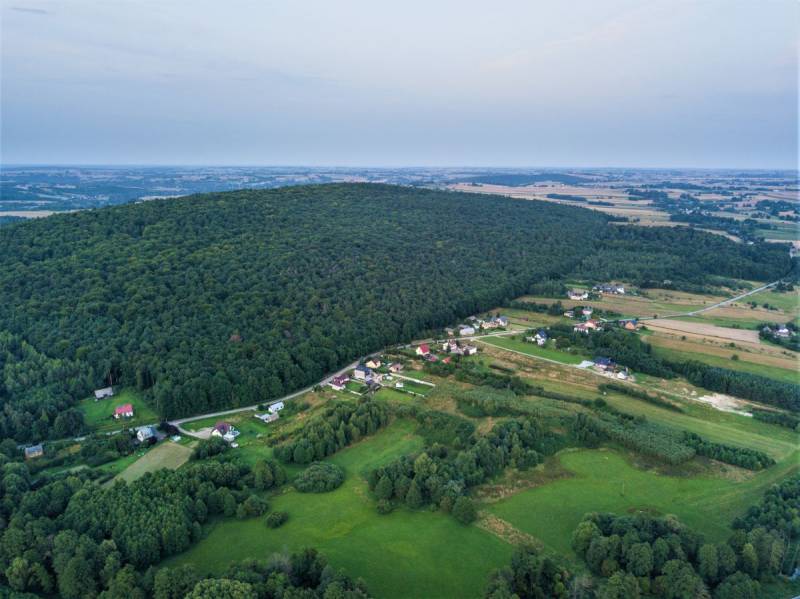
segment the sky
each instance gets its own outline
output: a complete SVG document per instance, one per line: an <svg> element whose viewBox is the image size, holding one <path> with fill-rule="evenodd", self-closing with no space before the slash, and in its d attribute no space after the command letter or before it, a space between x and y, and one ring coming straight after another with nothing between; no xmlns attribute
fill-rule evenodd
<svg viewBox="0 0 800 599"><path fill-rule="evenodd" d="M602 0L538 1L407 0L389 3L371 0L235 1L181 0L0 0L0 161L5 164L99 164L420 166L797 168L800 3L793 0Z"/></svg>

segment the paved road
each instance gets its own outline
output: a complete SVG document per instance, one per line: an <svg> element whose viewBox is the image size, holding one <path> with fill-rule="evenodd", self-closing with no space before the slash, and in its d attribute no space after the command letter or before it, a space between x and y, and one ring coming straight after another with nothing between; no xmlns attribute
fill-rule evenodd
<svg viewBox="0 0 800 599"><path fill-rule="evenodd" d="M778 284L780 280L762 286L744 293L703 308L688 312L676 313L650 317L640 317L636 319L641 321L661 319L688 316L693 316L733 303L751 295L755 294L770 288ZM630 320L629 317L625 319L611 320L601 319L602 322L620 322Z"/></svg>
<svg viewBox="0 0 800 599"><path fill-rule="evenodd" d="M304 395L318 385L323 385L332 378L345 373L353 369L360 363L370 357L378 356L386 350L382 350L368 355L325 377L320 381L314 384L277 399L252 405L172 420L168 421L178 428L182 434L199 438L207 438L207 435L185 429L182 425L186 423L208 418L220 417L250 411L256 411L259 405L271 405L275 403L288 401ZM521 331L503 331L494 333L458 338L462 340L479 340L486 337L509 335L518 333ZM431 339L416 340L406 345L394 346L400 348L411 348L426 342L431 344L443 342L447 339Z"/></svg>
<svg viewBox="0 0 800 599"><path fill-rule="evenodd" d="M353 369L360 363L367 358L380 355L383 350L368 355L327 376L319 382L289 394L281 398L248 406L183 418L169 421L174 425L184 434L200 438L205 438L205 436L183 428L182 424L207 418L219 417L249 411L256 411L259 405L270 405L275 403L288 401L304 395L318 385L323 385L333 377L343 374ZM727 305L777 285L781 281L776 281L722 301L710 306L688 312L665 315L658 317L644 317L637 319L642 321L683 316L692 316ZM457 338L464 341L479 341L489 337L520 334L521 330L509 330L497 332ZM398 348L409 348L425 343L433 344L445 342L450 338L439 339L429 338L413 341L409 344L394 346ZM577 365L566 364L554 360L517 351L500 348L504 350L560 365L577 367ZM628 319L615 320L602 322L617 322ZM600 373L593 373L602 376Z"/></svg>

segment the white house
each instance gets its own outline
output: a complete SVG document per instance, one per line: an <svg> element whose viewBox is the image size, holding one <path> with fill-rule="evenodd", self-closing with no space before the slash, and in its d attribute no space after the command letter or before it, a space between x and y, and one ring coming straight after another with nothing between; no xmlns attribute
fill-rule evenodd
<svg viewBox="0 0 800 599"><path fill-rule="evenodd" d="M355 379L364 381L371 377L372 372L369 368L364 365L358 365L354 371L354 377Z"/></svg>
<svg viewBox="0 0 800 599"><path fill-rule="evenodd" d="M271 414L275 414L284 408L284 402L279 401L270 405L268 408L268 410Z"/></svg>
<svg viewBox="0 0 800 599"><path fill-rule="evenodd" d="M105 387L107 388L98 389L94 391L95 400L98 400L113 396L113 387Z"/></svg>
<svg viewBox="0 0 800 599"><path fill-rule="evenodd" d="M265 423L269 423L275 421L279 419L279 413L265 413L263 414L255 414L254 417L260 420Z"/></svg>
<svg viewBox="0 0 800 599"><path fill-rule="evenodd" d="M473 327L469 326L464 326L459 329L459 335L462 336L470 336L475 334L475 330Z"/></svg>
<svg viewBox="0 0 800 599"><path fill-rule="evenodd" d="M379 368L381 365L381 361L378 359L374 359L370 358L365 364L368 368L375 369Z"/></svg>
<svg viewBox="0 0 800 599"><path fill-rule="evenodd" d="M574 290L569 290L567 295L570 300L583 300L588 299L589 295L587 291L572 289Z"/></svg>
<svg viewBox="0 0 800 599"><path fill-rule="evenodd" d="M475 346L471 345L467 345L462 348L463 355L467 355L468 356L472 355L477 354L478 350L479 349Z"/></svg>
<svg viewBox="0 0 800 599"><path fill-rule="evenodd" d="M534 337L534 341L536 342L538 346L544 346L548 340L548 336L547 332L543 330L539 330Z"/></svg>
<svg viewBox="0 0 800 599"><path fill-rule="evenodd" d="M155 430L151 426L147 426L137 429L136 435L137 439L141 442L148 440L156 436Z"/></svg>

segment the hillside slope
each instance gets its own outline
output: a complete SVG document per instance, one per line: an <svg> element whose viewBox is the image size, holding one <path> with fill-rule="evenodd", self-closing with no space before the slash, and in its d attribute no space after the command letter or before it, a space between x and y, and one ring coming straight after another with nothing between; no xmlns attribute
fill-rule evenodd
<svg viewBox="0 0 800 599"><path fill-rule="evenodd" d="M692 273L767 279L788 269L788 258L780 247L741 247L711 234L666 230L657 235L631 226L622 231L597 212L545 203L380 185L340 184L211 194L82 212L0 229L0 334L0 397L8 404L0 420L0 436L25 437L35 421L46 430L73 400L109 379L146 390L162 415L170 417L262 401L310 383L357 356L423 332L529 291L534 283L580 271L611 276L620 271L630 274L638 236L647 237L648 254L642 269L654 268L659 276L682 277L680 262L692 255ZM599 266L591 257L604 256Z"/></svg>

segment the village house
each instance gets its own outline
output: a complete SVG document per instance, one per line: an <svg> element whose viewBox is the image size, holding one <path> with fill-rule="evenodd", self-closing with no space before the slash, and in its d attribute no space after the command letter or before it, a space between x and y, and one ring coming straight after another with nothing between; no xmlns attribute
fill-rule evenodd
<svg viewBox="0 0 800 599"><path fill-rule="evenodd" d="M779 326L775 332L775 336L779 337L780 338L789 338L791 335L791 331L784 325L779 325Z"/></svg>
<svg viewBox="0 0 800 599"><path fill-rule="evenodd" d="M627 368L623 369L625 370L620 370L620 371L616 373L616 378L620 380L627 380L631 377Z"/></svg>
<svg viewBox="0 0 800 599"><path fill-rule="evenodd" d="M144 426L137 429L136 434L137 439L141 444L152 439L156 439L156 432L153 427L149 426Z"/></svg>
<svg viewBox="0 0 800 599"><path fill-rule="evenodd" d="M127 403L122 405L115 408L114 415L114 419L127 418L132 418L134 414L134 410L131 403Z"/></svg>
<svg viewBox="0 0 800 599"><path fill-rule="evenodd" d="M430 349L428 345L429 344L420 344L416 349L416 354L420 356L426 356L430 353Z"/></svg>
<svg viewBox="0 0 800 599"><path fill-rule="evenodd" d="M285 407L284 402L280 401L272 404L268 406L268 410L270 414L275 414L281 410Z"/></svg>
<svg viewBox="0 0 800 599"><path fill-rule="evenodd" d="M366 366L372 369L376 369L380 367L381 366L381 362L379 359L375 358L370 358L366 363L365 362Z"/></svg>
<svg viewBox="0 0 800 599"><path fill-rule="evenodd" d="M582 308L582 312L583 316L587 317L591 316L593 312L593 308L589 306L587 306Z"/></svg>
<svg viewBox="0 0 800 599"><path fill-rule="evenodd" d="M602 330L597 320L590 320L578 324L573 327L573 331L583 333L588 333L595 330Z"/></svg>
<svg viewBox="0 0 800 599"><path fill-rule="evenodd" d="M546 331L541 328L532 339L537 343L538 346L544 346L548 339L548 335Z"/></svg>
<svg viewBox="0 0 800 599"><path fill-rule="evenodd" d="M354 370L354 378L358 380L365 381L372 378L372 372L369 368L362 364L357 366Z"/></svg>
<svg viewBox="0 0 800 599"><path fill-rule="evenodd" d="M566 310L563 315L568 318L574 318L575 314L574 310Z"/></svg>
<svg viewBox="0 0 800 599"><path fill-rule="evenodd" d="M395 374L401 372L403 369L403 364L399 363L394 362L396 363L391 363L388 367L390 372L395 373Z"/></svg>
<svg viewBox="0 0 800 599"><path fill-rule="evenodd" d="M402 389L404 386L404 385L403 381L397 381L394 386L398 389Z"/></svg>
<svg viewBox="0 0 800 599"><path fill-rule="evenodd" d="M459 335L462 336L471 336L475 334L475 329L471 326L462 326L459 330Z"/></svg>
<svg viewBox="0 0 800 599"><path fill-rule="evenodd" d="M241 433L230 424L222 421L216 424L211 434L213 436L222 437L226 442L230 443L234 441L237 436Z"/></svg>
<svg viewBox="0 0 800 599"><path fill-rule="evenodd" d="M351 379L346 374L342 374L334 377L329 381L329 386L335 390L340 391L344 389L346 384Z"/></svg>
<svg viewBox="0 0 800 599"><path fill-rule="evenodd" d="M639 324L637 319L633 319L624 321L623 327L627 330L631 331L635 331L641 329L641 325Z"/></svg>
<svg viewBox="0 0 800 599"><path fill-rule="evenodd" d="M477 346L472 345L468 345L461 348L462 352L462 354L468 356L472 355L477 354L478 350Z"/></svg>
<svg viewBox="0 0 800 599"><path fill-rule="evenodd" d="M107 387L106 388L98 389L94 391L95 401L109 397L113 397L113 387Z"/></svg>
<svg viewBox="0 0 800 599"><path fill-rule="evenodd" d="M578 301L588 299L589 295L587 291L573 289L568 291L567 295L570 300L576 300Z"/></svg>
<svg viewBox="0 0 800 599"><path fill-rule="evenodd" d="M616 284L601 284L593 287L593 291L603 294L616 294L623 295L625 294L625 290L624 286Z"/></svg>
<svg viewBox="0 0 800 599"><path fill-rule="evenodd" d="M254 417L260 420L265 423L270 423L275 421L279 419L279 413L270 413L269 412L262 414L254 414Z"/></svg>
<svg viewBox="0 0 800 599"><path fill-rule="evenodd" d="M424 356L425 361L434 362L438 361L438 357L435 354L429 353Z"/></svg>
<svg viewBox="0 0 800 599"><path fill-rule="evenodd" d="M606 372L609 371L613 371L616 367L615 362L609 358L605 357L595 357L594 360L594 364L598 369Z"/></svg>
<svg viewBox="0 0 800 599"><path fill-rule="evenodd" d="M43 456L44 453L42 444L38 444L24 448L24 457L26 460L30 459L34 459Z"/></svg>

